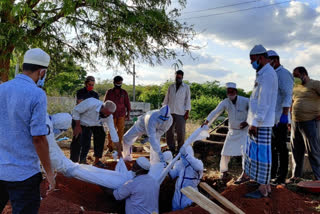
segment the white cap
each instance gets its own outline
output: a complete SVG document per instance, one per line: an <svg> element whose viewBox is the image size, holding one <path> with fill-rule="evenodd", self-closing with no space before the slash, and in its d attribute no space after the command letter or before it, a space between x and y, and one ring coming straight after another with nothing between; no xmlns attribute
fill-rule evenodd
<svg viewBox="0 0 320 214"><path fill-rule="evenodd" d="M168 163L170 163L172 161L173 157L172 152L170 151L165 151L164 153L163 151L164 160Z"/></svg>
<svg viewBox="0 0 320 214"><path fill-rule="evenodd" d="M56 129L67 129L71 127L72 119L71 115L68 113L56 113L58 114L51 115L51 120L53 124L53 128Z"/></svg>
<svg viewBox="0 0 320 214"><path fill-rule="evenodd" d="M276 52L272 50L268 50L267 53L269 58L270 57L275 56L279 57L279 56Z"/></svg>
<svg viewBox="0 0 320 214"><path fill-rule="evenodd" d="M24 56L24 60L23 63L34 64L34 65L38 65L46 67L48 67L50 61L50 57L46 52L39 48L35 48L27 51Z"/></svg>
<svg viewBox="0 0 320 214"><path fill-rule="evenodd" d="M139 157L136 161L137 164L142 168L146 170L149 170L150 168L150 163L148 159L144 157Z"/></svg>
<svg viewBox="0 0 320 214"><path fill-rule="evenodd" d="M237 89L236 87L236 83L231 82L227 82L229 83L226 83L226 87L228 88L232 88Z"/></svg>
<svg viewBox="0 0 320 214"><path fill-rule="evenodd" d="M267 52L267 51L260 43L259 45L255 45L251 51L250 50L250 55L252 55L263 54Z"/></svg>

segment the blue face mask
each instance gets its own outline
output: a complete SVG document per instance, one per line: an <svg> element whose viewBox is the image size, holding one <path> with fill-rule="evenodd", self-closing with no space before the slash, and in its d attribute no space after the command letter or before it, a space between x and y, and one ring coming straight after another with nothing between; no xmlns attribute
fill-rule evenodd
<svg viewBox="0 0 320 214"><path fill-rule="evenodd" d="M44 76L41 80L39 77L39 80L37 82L37 86L41 88L45 87L44 86L46 76L46 72ZM40 72L41 74L41 71Z"/></svg>
<svg viewBox="0 0 320 214"><path fill-rule="evenodd" d="M260 65L258 64L257 60L253 62L252 65L253 69L257 70L258 69Z"/></svg>

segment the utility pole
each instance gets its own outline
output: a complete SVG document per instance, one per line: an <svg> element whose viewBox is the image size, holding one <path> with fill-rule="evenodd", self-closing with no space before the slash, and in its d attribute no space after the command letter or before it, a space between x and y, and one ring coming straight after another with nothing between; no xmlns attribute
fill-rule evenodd
<svg viewBox="0 0 320 214"><path fill-rule="evenodd" d="M135 69L135 64L133 64L133 102L135 102L135 74L136 76Z"/></svg>

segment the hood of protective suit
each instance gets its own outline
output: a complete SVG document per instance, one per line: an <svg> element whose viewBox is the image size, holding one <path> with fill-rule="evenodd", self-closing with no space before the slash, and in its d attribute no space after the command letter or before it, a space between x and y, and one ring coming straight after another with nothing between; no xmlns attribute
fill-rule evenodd
<svg viewBox="0 0 320 214"><path fill-rule="evenodd" d="M170 109L168 105L163 106L162 109L161 107L159 111L160 115L159 118L165 121L169 119L170 115Z"/></svg>
<svg viewBox="0 0 320 214"><path fill-rule="evenodd" d="M54 129L65 130L69 129L71 126L72 118L70 114L68 113L56 113L58 114L51 115L51 120L53 124L53 127Z"/></svg>
<svg viewBox="0 0 320 214"><path fill-rule="evenodd" d="M187 154L191 156L194 156L194 152L192 146L187 146L186 149Z"/></svg>
<svg viewBox="0 0 320 214"><path fill-rule="evenodd" d="M172 161L173 157L172 152L170 151L165 151L167 152L163 152L164 160L168 163L170 163Z"/></svg>

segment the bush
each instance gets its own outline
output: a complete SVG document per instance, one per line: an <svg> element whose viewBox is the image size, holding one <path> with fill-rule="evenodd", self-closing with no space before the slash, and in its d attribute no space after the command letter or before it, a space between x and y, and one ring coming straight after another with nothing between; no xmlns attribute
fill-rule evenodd
<svg viewBox="0 0 320 214"><path fill-rule="evenodd" d="M191 119L196 120L204 120L211 111L216 108L217 105L222 101L220 98L216 97L212 97L205 95L201 95L200 97L192 100L191 101L192 108L190 113Z"/></svg>

